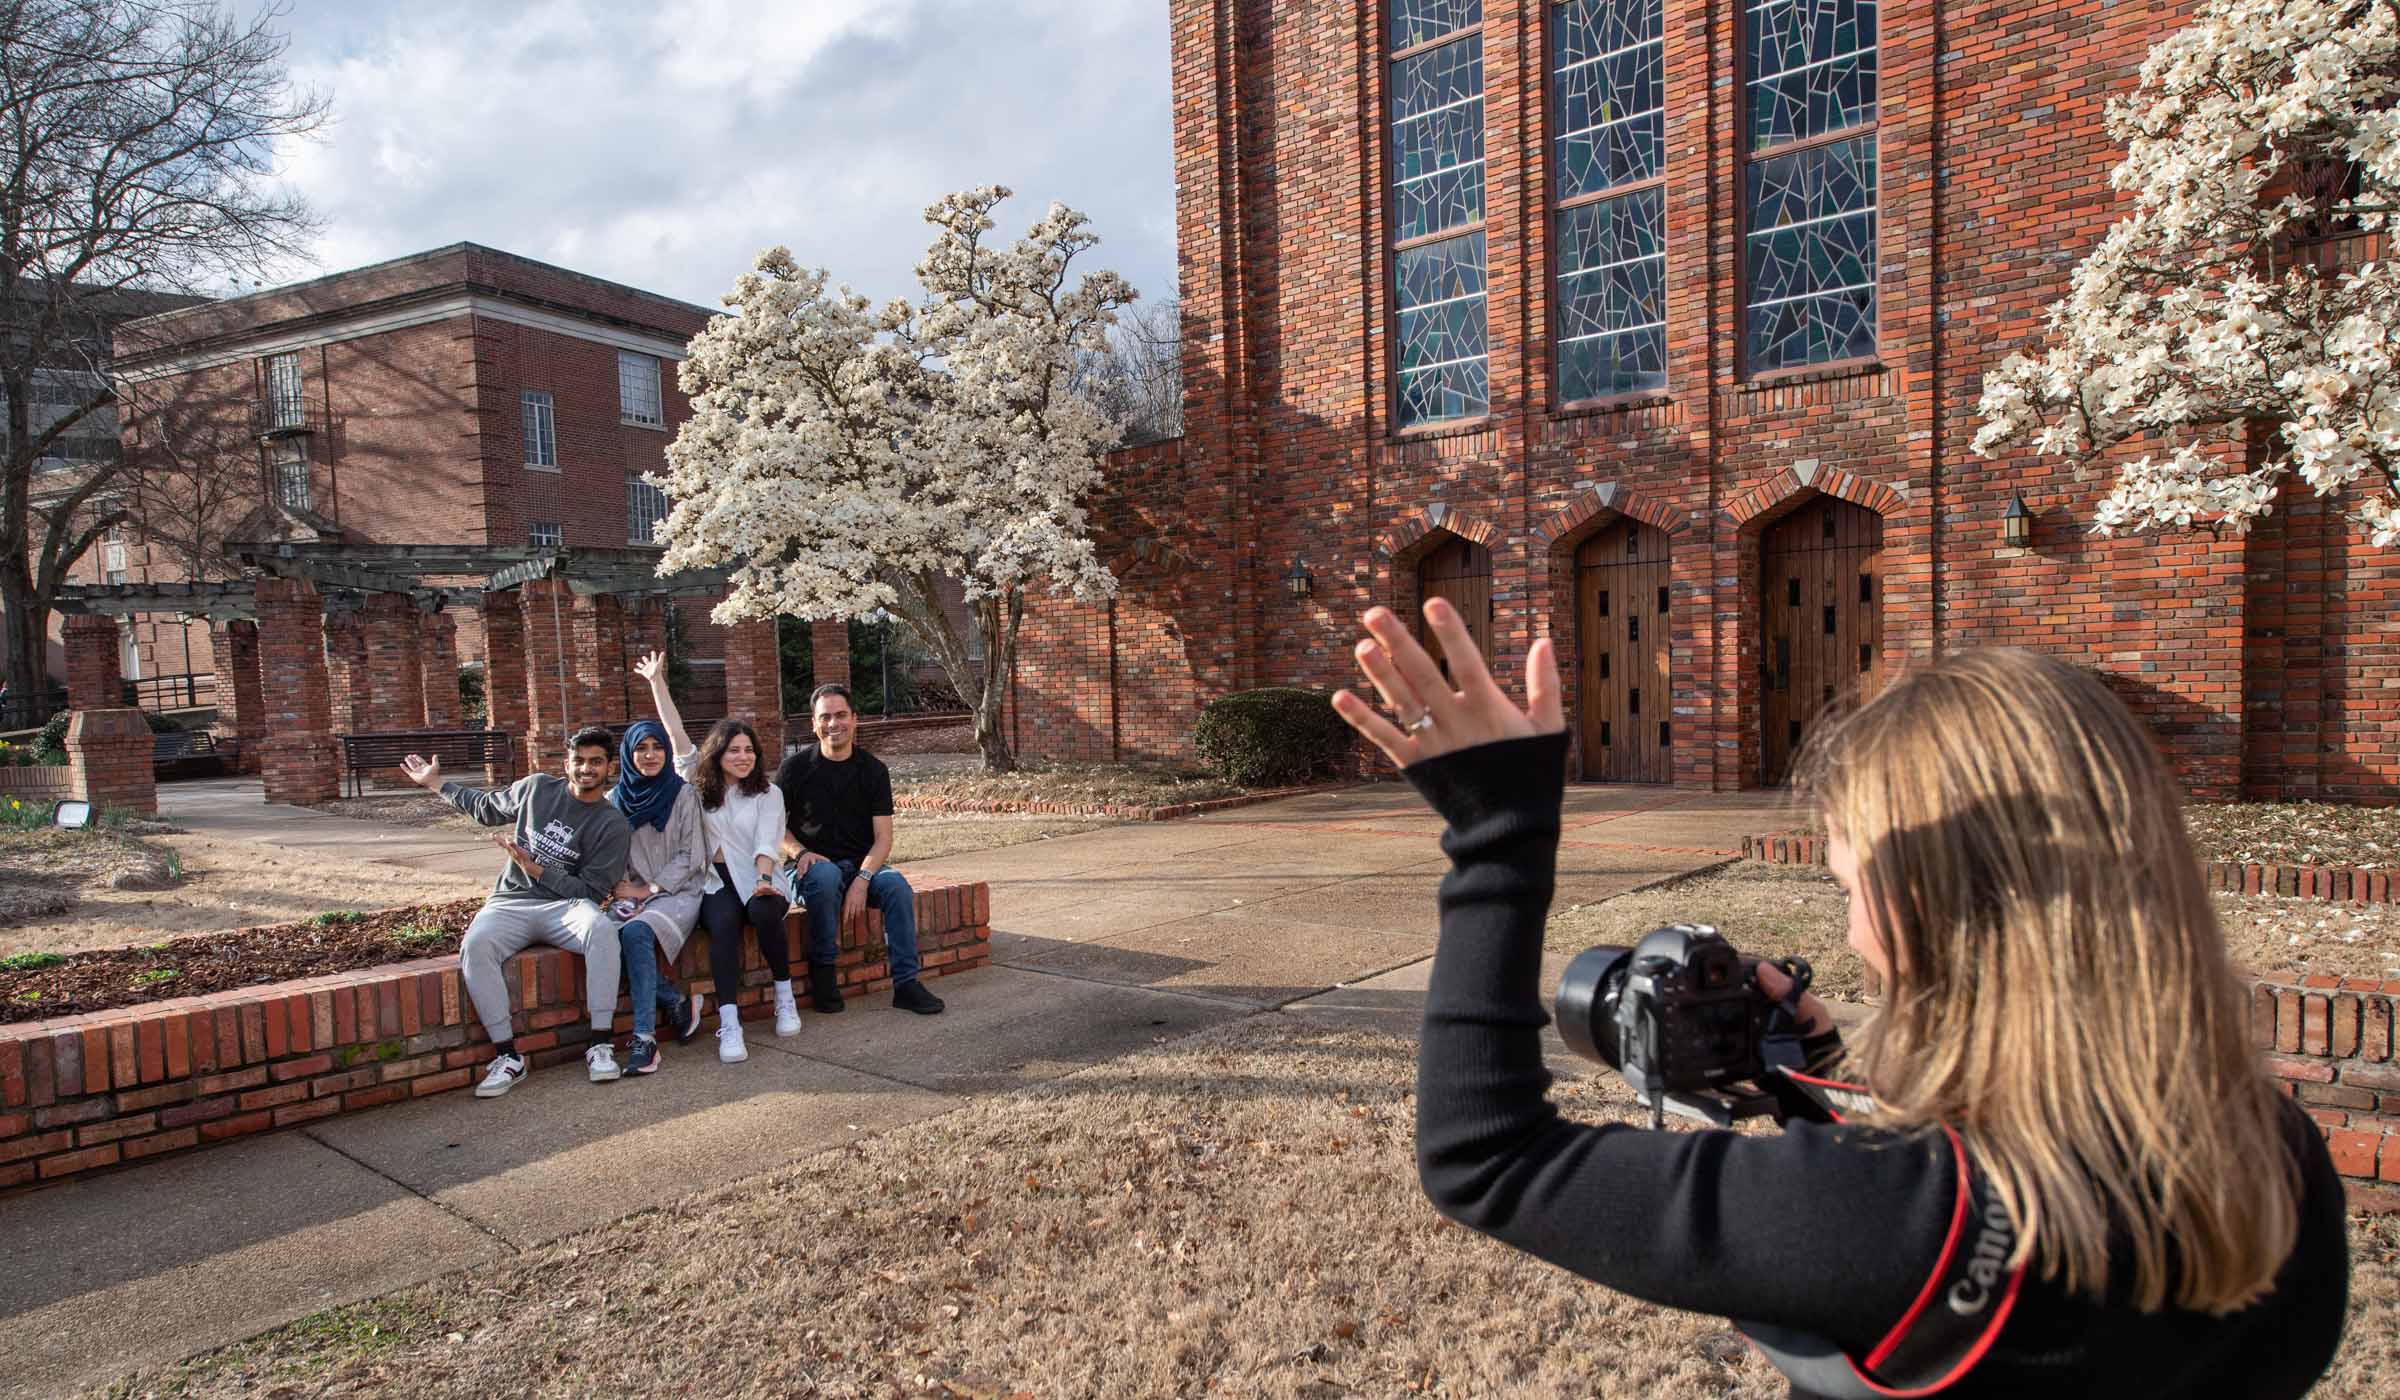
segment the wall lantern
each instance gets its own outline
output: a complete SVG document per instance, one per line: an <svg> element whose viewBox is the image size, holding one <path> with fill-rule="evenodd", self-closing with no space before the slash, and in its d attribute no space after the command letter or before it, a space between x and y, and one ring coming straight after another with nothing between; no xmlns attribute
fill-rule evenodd
<svg viewBox="0 0 2400 1400"><path fill-rule="evenodd" d="M2032 531L2032 516L2020 494L2013 494L2003 516L2003 541L2006 546L2020 549L2030 547Z"/></svg>
<svg viewBox="0 0 2400 1400"><path fill-rule="evenodd" d="M1288 593L1294 600L1307 600L1313 593L1313 576L1300 558L1295 557L1290 570L1283 576L1282 581Z"/></svg>

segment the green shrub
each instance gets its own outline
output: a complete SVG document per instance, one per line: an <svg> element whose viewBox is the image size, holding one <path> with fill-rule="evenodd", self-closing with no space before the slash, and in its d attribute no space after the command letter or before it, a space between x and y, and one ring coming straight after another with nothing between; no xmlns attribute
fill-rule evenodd
<svg viewBox="0 0 2400 1400"><path fill-rule="evenodd" d="M1197 753L1222 778L1248 788L1284 786L1340 770L1355 752L1351 732L1334 712L1329 693L1298 688L1276 687L1229 694L1206 705L1192 734Z"/></svg>
<svg viewBox="0 0 2400 1400"><path fill-rule="evenodd" d="M73 710L62 710L53 716L42 726L34 743L37 756L30 762L42 765L64 765L67 761L64 745L68 728L73 715ZM180 732L181 726L167 717L145 711L144 718L148 729L153 733Z"/></svg>
<svg viewBox="0 0 2400 1400"><path fill-rule="evenodd" d="M23 952L0 957L0 971L31 971L58 965L66 961L62 955L48 952Z"/></svg>

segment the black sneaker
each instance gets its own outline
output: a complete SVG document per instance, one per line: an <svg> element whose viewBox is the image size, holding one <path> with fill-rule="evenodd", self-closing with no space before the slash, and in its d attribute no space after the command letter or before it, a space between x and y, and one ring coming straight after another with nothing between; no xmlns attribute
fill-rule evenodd
<svg viewBox="0 0 2400 1400"><path fill-rule="evenodd" d="M653 1074L660 1068L661 1059L659 1047L655 1040L637 1036L632 1039L622 1067L623 1075L638 1076Z"/></svg>
<svg viewBox="0 0 2400 1400"><path fill-rule="evenodd" d="M838 968L835 964L811 963L809 977L813 1008L821 1014L833 1014L843 1011L845 1003L839 988Z"/></svg>
<svg viewBox="0 0 2400 1400"><path fill-rule="evenodd" d="M703 1023L700 1011L702 993L695 991L686 996L680 996L672 1003L662 1005L661 1013L666 1029L679 1044L686 1043L702 1028Z"/></svg>
<svg viewBox="0 0 2400 1400"><path fill-rule="evenodd" d="M945 1003L924 987L920 981L913 979L897 986L893 989L893 1004L895 1008L907 1010L922 1015L939 1015L945 1010Z"/></svg>

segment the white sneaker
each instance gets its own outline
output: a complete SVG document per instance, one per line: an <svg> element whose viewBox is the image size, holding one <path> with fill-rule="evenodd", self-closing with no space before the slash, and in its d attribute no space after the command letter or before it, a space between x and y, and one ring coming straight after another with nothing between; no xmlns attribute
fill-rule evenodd
<svg viewBox="0 0 2400 1400"><path fill-rule="evenodd" d="M495 1098L505 1094L528 1074L528 1065L523 1056L512 1053L496 1057L486 1075L473 1091L476 1097Z"/></svg>
<svg viewBox="0 0 2400 1400"><path fill-rule="evenodd" d="M799 1033L802 1023L796 1004L796 996L790 989L777 992L775 999L775 1034L779 1037L790 1037Z"/></svg>
<svg viewBox="0 0 2400 1400"><path fill-rule="evenodd" d="M730 1024L721 1024L717 1033L718 1043L718 1055L721 1063L731 1064L745 1061L747 1057L746 1044L739 1022Z"/></svg>
<svg viewBox="0 0 2400 1400"><path fill-rule="evenodd" d="M600 1083L615 1081L621 1078L622 1072L616 1061L612 1043L603 1040L587 1049L586 1060L591 1082Z"/></svg>

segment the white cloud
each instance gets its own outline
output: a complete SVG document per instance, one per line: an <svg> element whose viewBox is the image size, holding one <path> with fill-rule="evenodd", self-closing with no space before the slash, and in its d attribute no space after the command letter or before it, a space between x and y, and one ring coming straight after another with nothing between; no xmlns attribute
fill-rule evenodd
<svg viewBox="0 0 2400 1400"><path fill-rule="evenodd" d="M1106 241L1096 256L1152 295L1171 291L1174 267L1169 65L1165 10L1153 0L820 0L763 6L752 0L685 0L667 5L547 3L496 6L465 0L420 0L404 6L307 5L290 13L293 77L331 93L336 119L322 139L282 151L286 176L328 219L311 276L468 239L712 306L759 249L780 242L879 299L913 290L911 268L930 235L919 214L946 190L996 180L1018 191L1008 212L1029 223L1052 198L1086 210Z"/></svg>

